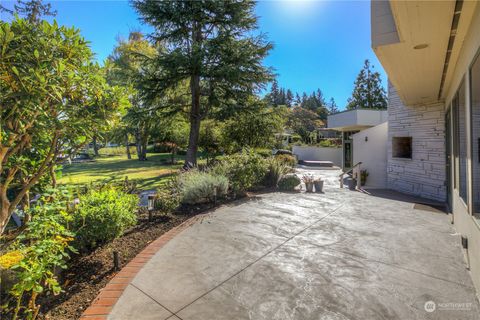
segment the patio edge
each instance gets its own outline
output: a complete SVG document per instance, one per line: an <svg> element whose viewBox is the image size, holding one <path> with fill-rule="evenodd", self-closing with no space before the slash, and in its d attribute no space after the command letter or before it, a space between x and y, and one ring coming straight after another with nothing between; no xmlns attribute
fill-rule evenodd
<svg viewBox="0 0 480 320"><path fill-rule="evenodd" d="M147 262L164 246L177 235L189 227L202 218L206 214L199 214L188 219L179 225L171 229L150 243L118 272L113 277L104 288L100 289L99 293L86 310L82 314L80 319L96 320L107 319L114 306L122 295L124 291Z"/></svg>

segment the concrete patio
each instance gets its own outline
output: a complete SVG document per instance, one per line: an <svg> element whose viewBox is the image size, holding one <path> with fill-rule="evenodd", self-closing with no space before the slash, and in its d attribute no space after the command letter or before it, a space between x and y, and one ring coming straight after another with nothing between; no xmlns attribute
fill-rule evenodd
<svg viewBox="0 0 480 320"><path fill-rule="evenodd" d="M231 320L235 319L370 319L480 319L480 311L476 294L462 255L459 236L455 234L447 215L441 212L414 209L415 199L391 192L377 191L375 196L339 188L337 180L338 170L314 170L315 175L320 175L327 180L324 194L272 193L217 209L178 235L159 250L137 275L124 292L110 314L109 319ZM434 310L424 308L427 301L433 301Z"/></svg>

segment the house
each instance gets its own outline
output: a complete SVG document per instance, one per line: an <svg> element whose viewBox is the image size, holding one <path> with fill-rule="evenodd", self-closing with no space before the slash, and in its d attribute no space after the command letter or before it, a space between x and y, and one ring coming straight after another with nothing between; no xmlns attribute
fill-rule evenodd
<svg viewBox="0 0 480 320"><path fill-rule="evenodd" d="M345 141L353 141L353 162L361 161L368 166L368 155L379 154L385 157L385 163L370 170L370 176L381 175L388 188L406 193L444 202L448 205L456 231L461 235L466 258L476 289L480 293L480 55L480 3L476 1L371 1L371 27L372 47L389 77L388 92L388 123L359 131L351 140L347 133ZM373 139L379 139L385 142L381 143ZM359 155L357 149L362 151Z"/></svg>

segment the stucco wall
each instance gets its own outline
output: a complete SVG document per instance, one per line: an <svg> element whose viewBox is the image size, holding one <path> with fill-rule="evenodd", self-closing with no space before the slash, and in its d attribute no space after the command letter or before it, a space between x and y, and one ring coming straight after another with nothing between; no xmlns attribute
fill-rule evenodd
<svg viewBox="0 0 480 320"><path fill-rule="evenodd" d="M298 160L324 161L330 161L334 163L334 165L341 167L342 163L342 148L328 148L308 146L293 146L292 152L298 157Z"/></svg>
<svg viewBox="0 0 480 320"><path fill-rule="evenodd" d="M384 123L362 131L353 135L353 163L362 162L361 169L365 169L368 171L369 175L366 182L366 187L384 188L387 187L387 152L388 130L388 122L384 122Z"/></svg>
<svg viewBox="0 0 480 320"><path fill-rule="evenodd" d="M445 172L445 138L444 103L411 107L403 104L393 86L389 82L388 101L389 124L388 129L387 156L387 182L388 188L402 192L417 195L425 198L442 201L446 201ZM412 137L412 159L402 159L392 158L392 137Z"/></svg>

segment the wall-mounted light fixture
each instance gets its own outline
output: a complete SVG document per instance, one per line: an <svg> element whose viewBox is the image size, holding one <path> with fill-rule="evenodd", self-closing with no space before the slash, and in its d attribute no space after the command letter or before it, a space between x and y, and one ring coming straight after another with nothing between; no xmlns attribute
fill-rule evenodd
<svg viewBox="0 0 480 320"><path fill-rule="evenodd" d="M428 44L422 43L424 44L419 44L414 46L413 48L416 50L424 49L428 47Z"/></svg>

